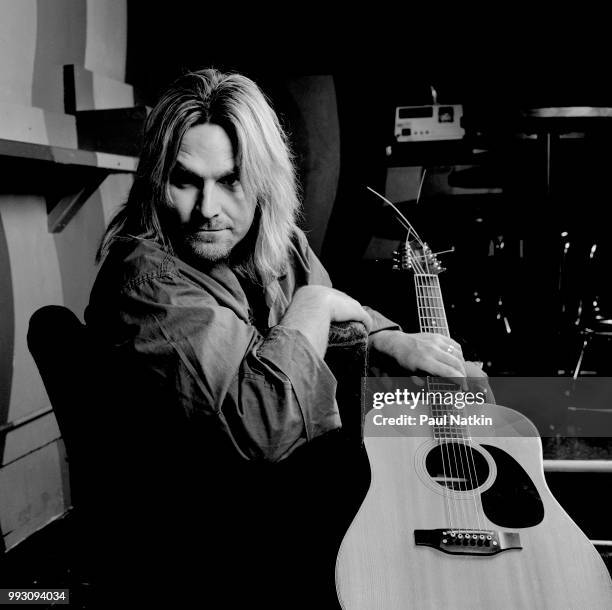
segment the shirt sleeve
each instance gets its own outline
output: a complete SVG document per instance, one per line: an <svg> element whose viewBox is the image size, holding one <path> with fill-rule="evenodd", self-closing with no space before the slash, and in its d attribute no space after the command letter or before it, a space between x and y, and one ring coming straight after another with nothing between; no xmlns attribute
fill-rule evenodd
<svg viewBox="0 0 612 610"><path fill-rule="evenodd" d="M171 273L148 279L123 291L119 309L123 324L130 329L131 346L161 382L170 385L189 418L204 419L206 427L214 422L242 457L249 460L279 461L309 440L342 426L335 398L336 381L328 367L301 332L281 326L274 326L265 337L229 307L221 305L203 289L177 274Z"/></svg>

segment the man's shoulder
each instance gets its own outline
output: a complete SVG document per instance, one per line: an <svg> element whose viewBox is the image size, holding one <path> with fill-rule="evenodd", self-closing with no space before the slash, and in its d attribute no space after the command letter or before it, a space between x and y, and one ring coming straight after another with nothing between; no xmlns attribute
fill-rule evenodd
<svg viewBox="0 0 612 610"><path fill-rule="evenodd" d="M310 268L311 250L306 235L301 229L296 229L291 240L290 258L292 267L298 267L308 269Z"/></svg>
<svg viewBox="0 0 612 610"><path fill-rule="evenodd" d="M292 291L297 287L308 284L313 284L330 285L329 277L323 266L310 246L306 235L302 230L297 229L292 236L291 245L289 256L289 263L284 274L279 279L281 283L289 286L288 290Z"/></svg>
<svg viewBox="0 0 612 610"><path fill-rule="evenodd" d="M136 238L123 238L115 243L104 261L100 270L99 277L111 280L119 287L127 288L139 285L149 279L153 279L176 271L176 262L174 257L159 244L151 240Z"/></svg>

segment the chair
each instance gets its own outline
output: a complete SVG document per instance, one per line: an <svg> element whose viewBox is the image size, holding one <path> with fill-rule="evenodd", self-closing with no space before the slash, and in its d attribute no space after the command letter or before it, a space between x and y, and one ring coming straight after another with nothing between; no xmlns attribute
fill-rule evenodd
<svg viewBox="0 0 612 610"><path fill-rule="evenodd" d="M86 329L71 310L63 306L49 305L38 310L31 316L27 337L27 344L38 368L52 405L66 449L70 474L70 483L73 505L76 506L85 501L86 485L89 478L87 465L92 449L92 439L88 432L91 426L92 374L92 366L95 358L91 351Z"/></svg>
<svg viewBox="0 0 612 610"><path fill-rule="evenodd" d="M180 503L175 492L180 478L176 474L185 461L179 453L180 443L159 442L180 435L171 433L173 423L161 418L148 392L142 389L136 368L124 366L119 358L97 343L73 312L62 306L45 306L34 313L30 319L27 342L49 396L66 449L69 471L73 517L80 546L78 561L84 565L100 595L113 599L123 578L132 583L147 578L151 564L158 557L172 557L173 546L164 546L164 521L171 505ZM166 454L177 455L173 462ZM148 557L151 563L141 566Z"/></svg>
<svg viewBox="0 0 612 610"><path fill-rule="evenodd" d="M83 537L93 556L93 569L103 587L107 582L111 597L120 578L131 581L199 582L205 560L204 553L220 548L209 567L221 572L207 582L223 582L224 572L237 559L240 537L231 544L228 535L243 526L256 533L271 519L281 534L294 523L301 523L300 532L317 551L322 595L335 600L333 577L337 547L367 489L370 471L361 444L361 378L365 373L367 338L363 325L352 323L332 327L327 361L337 378L345 381L338 396L346 426L342 434L329 434L275 467L246 463L237 468L224 464L220 454L210 448L211 457L207 459L202 439L194 445L191 436L194 424L177 419L164 406L168 404L158 392L146 392L151 384L143 381L133 364L125 365L94 342L86 327L66 307L46 306L31 317L27 344L36 362L51 401L66 446L74 505L84 517ZM253 508L268 489L274 507L284 507L279 515ZM304 523L312 521L313 515L324 515L325 535L315 526L310 536L304 533ZM194 543L203 558L191 566ZM249 524L249 518L259 523L257 529ZM334 508L328 516L321 507ZM215 478L220 474L224 480L221 486ZM283 517L286 528L277 522ZM260 559L266 553L260 548Z"/></svg>
<svg viewBox="0 0 612 610"><path fill-rule="evenodd" d="M115 507L137 498L140 489L162 479L158 465L160 449L158 439L172 434L174 422L156 409L154 390L148 391L148 384L140 378L141 373L135 366L126 366L118 355L97 342L88 330L67 307L51 305L37 310L30 319L27 342L48 393L66 449L69 466L73 506L81 512L94 511L88 518L99 519L102 513L121 518Z"/></svg>

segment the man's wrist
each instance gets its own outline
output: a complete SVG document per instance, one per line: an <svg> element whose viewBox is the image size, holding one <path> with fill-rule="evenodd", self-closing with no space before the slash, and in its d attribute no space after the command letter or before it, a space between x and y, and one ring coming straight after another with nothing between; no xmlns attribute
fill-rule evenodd
<svg viewBox="0 0 612 610"><path fill-rule="evenodd" d="M375 333L370 336L370 347L375 350L392 358L397 359L396 350L397 352L397 341L400 335L406 334L398 330L382 330Z"/></svg>

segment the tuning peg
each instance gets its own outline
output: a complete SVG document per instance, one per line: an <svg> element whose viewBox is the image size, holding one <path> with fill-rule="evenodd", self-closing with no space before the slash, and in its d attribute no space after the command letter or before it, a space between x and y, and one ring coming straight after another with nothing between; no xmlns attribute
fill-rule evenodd
<svg viewBox="0 0 612 610"><path fill-rule="evenodd" d="M440 251L433 254L436 256L441 255L441 254L454 253L455 249L454 245L452 248L444 251Z"/></svg>

